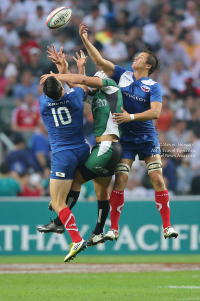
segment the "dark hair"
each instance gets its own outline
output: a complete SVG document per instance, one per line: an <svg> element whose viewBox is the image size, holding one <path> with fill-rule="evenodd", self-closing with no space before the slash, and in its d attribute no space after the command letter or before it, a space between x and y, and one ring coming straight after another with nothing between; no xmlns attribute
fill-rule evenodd
<svg viewBox="0 0 200 301"><path fill-rule="evenodd" d="M47 78L44 84L44 86L43 90L44 94L50 98L55 101L59 100L62 96L62 86L58 80L53 76L51 76Z"/></svg>
<svg viewBox="0 0 200 301"><path fill-rule="evenodd" d="M151 67L148 72L148 75L151 75L154 71L158 69L160 64L158 59L155 54L146 48L143 51L143 52L148 54L148 57L146 63L151 65Z"/></svg>
<svg viewBox="0 0 200 301"><path fill-rule="evenodd" d="M13 140L14 145L17 145L23 143L25 144L25 140L24 140L23 136L19 135L16 135Z"/></svg>
<svg viewBox="0 0 200 301"><path fill-rule="evenodd" d="M22 38L30 38L30 36L28 32L24 30L20 32L19 33L19 37Z"/></svg>
<svg viewBox="0 0 200 301"><path fill-rule="evenodd" d="M91 11L95 11L100 9L99 8L98 5L92 5L91 7Z"/></svg>
<svg viewBox="0 0 200 301"><path fill-rule="evenodd" d="M2 174L6 174L10 172L10 164L5 162L6 163L2 163L0 167L0 170Z"/></svg>

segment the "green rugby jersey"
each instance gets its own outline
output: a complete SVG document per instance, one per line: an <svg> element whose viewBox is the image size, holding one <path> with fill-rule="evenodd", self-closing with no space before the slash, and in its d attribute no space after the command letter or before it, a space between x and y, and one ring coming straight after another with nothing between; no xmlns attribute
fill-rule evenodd
<svg viewBox="0 0 200 301"><path fill-rule="evenodd" d="M91 106L94 122L94 133L95 137L98 137L104 135L114 134L120 138L121 132L119 127L116 122L112 121L112 113L121 113L121 107L123 107L123 100L122 93L120 89L116 83L111 79L102 79L103 87L94 94L92 98L90 95L89 99Z"/></svg>

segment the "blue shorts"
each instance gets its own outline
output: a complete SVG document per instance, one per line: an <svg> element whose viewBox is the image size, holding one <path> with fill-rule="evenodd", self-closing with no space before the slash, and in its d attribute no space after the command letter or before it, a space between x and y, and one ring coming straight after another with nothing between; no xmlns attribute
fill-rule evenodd
<svg viewBox="0 0 200 301"><path fill-rule="evenodd" d="M157 134L153 135L139 135L134 137L130 137L126 136L127 137L122 136L119 142L121 142L120 143L122 147L122 159L132 159L134 160L136 155L138 154L140 160L144 160L145 158L150 157L154 155L161 154L160 147L159 139Z"/></svg>
<svg viewBox="0 0 200 301"><path fill-rule="evenodd" d="M78 166L84 163L85 163L89 156L90 151L90 147L87 144L82 147L74 149L70 149L58 152L54 154L52 154L51 163L51 171L50 178L53 179L73 179L74 177L75 171Z"/></svg>

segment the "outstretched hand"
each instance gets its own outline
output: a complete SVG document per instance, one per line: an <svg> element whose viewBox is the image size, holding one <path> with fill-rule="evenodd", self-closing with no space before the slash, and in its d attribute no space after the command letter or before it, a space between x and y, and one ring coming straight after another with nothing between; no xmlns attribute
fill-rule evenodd
<svg viewBox="0 0 200 301"><path fill-rule="evenodd" d="M58 53L56 50L54 44L52 44L52 49L48 46L47 45L47 50L46 52L48 53L47 57L51 59L53 63L57 64L55 65L60 65L60 66L64 65L67 69L68 67L68 62L66 60L67 56L68 55L63 53L63 47L60 47L60 49Z"/></svg>
<svg viewBox="0 0 200 301"><path fill-rule="evenodd" d="M86 64L88 57L86 56L85 55L83 51L81 49L80 52L80 56L77 51L76 54L77 58L73 56L73 58L72 56L73 60L77 63L78 70L79 69L86 66Z"/></svg>
<svg viewBox="0 0 200 301"><path fill-rule="evenodd" d="M115 116L113 117L111 118L116 122L117 122L118 125L122 123L126 123L131 121L131 117L130 114L121 107L121 109L122 113L116 113L112 114Z"/></svg>
<svg viewBox="0 0 200 301"><path fill-rule="evenodd" d="M79 27L79 34L82 40L83 39L87 39L88 37L88 33L89 27L83 23L81 23Z"/></svg>

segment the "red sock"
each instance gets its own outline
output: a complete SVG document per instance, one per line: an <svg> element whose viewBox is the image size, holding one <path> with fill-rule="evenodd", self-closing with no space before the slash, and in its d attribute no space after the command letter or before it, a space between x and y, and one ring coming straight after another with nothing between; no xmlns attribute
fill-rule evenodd
<svg viewBox="0 0 200 301"><path fill-rule="evenodd" d="M66 228L71 237L73 243L76 243L81 241L82 239L78 231L78 229L76 225L75 218L71 211L67 206L66 208L62 209L58 214L59 217L62 222L62 223Z"/></svg>
<svg viewBox="0 0 200 301"><path fill-rule="evenodd" d="M170 214L169 197L168 190L164 190L162 191L158 191L160 192L155 191L156 206L158 209L162 218L163 228L170 226Z"/></svg>
<svg viewBox="0 0 200 301"><path fill-rule="evenodd" d="M112 192L110 198L110 213L111 225L111 229L118 231L118 225L121 212L124 205L124 191L122 191L112 190Z"/></svg>

